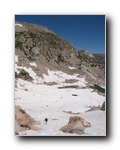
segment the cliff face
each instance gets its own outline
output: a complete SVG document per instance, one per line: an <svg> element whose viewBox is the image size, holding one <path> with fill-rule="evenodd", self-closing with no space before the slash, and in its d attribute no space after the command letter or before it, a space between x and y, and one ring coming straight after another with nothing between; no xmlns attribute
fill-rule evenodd
<svg viewBox="0 0 120 150"><path fill-rule="evenodd" d="M64 39L45 27L39 25L23 23L24 22L15 22L15 53L18 57L18 63L17 61L18 66L26 67L28 68L32 68L35 73L39 76L43 77L43 74L47 74L47 68L50 70L59 70L69 74L73 74L76 73L80 75L78 76L84 76L89 85L90 84L95 84L104 85L105 75L105 62L100 60L92 55L93 54L90 54L88 50L83 50L79 51L74 48L71 44ZM36 63L35 64L37 65L30 65L32 64Z"/></svg>

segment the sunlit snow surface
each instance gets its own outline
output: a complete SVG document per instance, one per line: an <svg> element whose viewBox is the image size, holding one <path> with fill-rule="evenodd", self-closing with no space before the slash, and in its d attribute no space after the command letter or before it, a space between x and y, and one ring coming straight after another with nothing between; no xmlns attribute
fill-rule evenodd
<svg viewBox="0 0 120 150"><path fill-rule="evenodd" d="M24 25L20 24L15 24L15 26L19 26L22 27Z"/></svg>
<svg viewBox="0 0 120 150"><path fill-rule="evenodd" d="M42 130L36 131L29 130L22 132L19 133L20 135L25 136L79 136L75 134L64 133L61 131L59 129L68 123L69 118L75 115L66 113L63 111L71 111L74 113L80 113L77 115L82 117L91 123L91 127L86 129L85 134L79 135L82 136L105 136L106 134L106 113L103 111L98 111L86 112L89 108L89 107L102 105L103 101L105 101L105 97L99 95L95 92L94 91L93 93L91 89L81 89L83 88L77 89L70 88L68 89L59 89L57 88L63 86L68 85L72 85L76 84L82 87L86 85L85 79L84 78L80 78L77 74L71 75L67 75L67 74L60 71L52 71L48 70L48 75L44 75L43 78L38 78L34 71L30 68L22 67L17 66L17 62L14 69L17 71L21 68L26 70L29 74L34 79L33 82L28 82L21 79L17 79L17 86L15 89L15 105L19 105L20 106L29 114L30 114L33 118L41 123L40 128L42 128ZM75 83L70 84L63 82L67 79L75 79L79 80ZM43 84L45 82L53 82L53 81L57 83L57 84L52 86L48 86ZM44 121L44 120L47 116L48 120L48 124L46 125ZM72 94L76 94L78 96L72 96ZM18 61L16 56L16 62Z"/></svg>
<svg viewBox="0 0 120 150"><path fill-rule="evenodd" d="M76 67L73 67L69 66L69 69L74 70L72 69L76 69Z"/></svg>
<svg viewBox="0 0 120 150"><path fill-rule="evenodd" d="M31 66L33 66L37 67L36 63L34 62L30 63Z"/></svg>
<svg viewBox="0 0 120 150"><path fill-rule="evenodd" d="M81 77L78 77L78 74L70 75L67 74L61 71L52 71L48 70L48 75L43 74L45 75L43 75L44 79L44 81L49 82L54 82L58 83L62 85L66 85L65 81L67 78L67 80L71 79L75 79L78 80L77 83L79 86L85 86L86 82L84 78L83 77L79 78ZM76 84L75 82L74 84Z"/></svg>

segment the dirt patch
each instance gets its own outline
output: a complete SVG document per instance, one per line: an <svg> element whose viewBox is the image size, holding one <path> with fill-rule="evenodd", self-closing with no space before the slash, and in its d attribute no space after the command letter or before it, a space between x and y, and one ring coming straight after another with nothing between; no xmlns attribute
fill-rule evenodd
<svg viewBox="0 0 120 150"><path fill-rule="evenodd" d="M80 80L74 79L67 79L62 83L70 83L71 84L79 81Z"/></svg>
<svg viewBox="0 0 120 150"><path fill-rule="evenodd" d="M58 89L59 89L72 88L79 89L79 86L77 85L67 85L69 86L58 87Z"/></svg>
<svg viewBox="0 0 120 150"><path fill-rule="evenodd" d="M50 86L57 85L59 83L53 82L44 82L44 84Z"/></svg>

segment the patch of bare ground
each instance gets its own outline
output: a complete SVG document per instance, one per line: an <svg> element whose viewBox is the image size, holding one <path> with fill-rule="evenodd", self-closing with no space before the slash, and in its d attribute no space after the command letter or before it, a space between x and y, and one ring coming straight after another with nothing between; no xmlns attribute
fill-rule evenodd
<svg viewBox="0 0 120 150"><path fill-rule="evenodd" d="M29 75L29 73L23 69L17 69L21 72L17 74L17 72L15 72L15 78L20 78L24 80L31 81L34 79Z"/></svg>
<svg viewBox="0 0 120 150"><path fill-rule="evenodd" d="M50 86L57 85L59 83L53 82L44 82L44 84Z"/></svg>
<svg viewBox="0 0 120 150"><path fill-rule="evenodd" d="M71 111L66 111L62 110L64 113L76 115L81 114L79 112L75 113Z"/></svg>
<svg viewBox="0 0 120 150"><path fill-rule="evenodd" d="M72 88L79 89L79 86L77 85L67 85L69 86L58 87L58 89L59 89Z"/></svg>
<svg viewBox="0 0 120 150"><path fill-rule="evenodd" d="M79 81L80 80L74 79L67 79L62 83L70 83L71 84Z"/></svg>

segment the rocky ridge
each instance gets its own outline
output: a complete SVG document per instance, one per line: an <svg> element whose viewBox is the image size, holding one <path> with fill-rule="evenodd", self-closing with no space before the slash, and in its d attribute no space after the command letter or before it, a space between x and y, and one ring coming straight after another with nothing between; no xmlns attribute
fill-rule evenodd
<svg viewBox="0 0 120 150"><path fill-rule="evenodd" d="M43 74L47 74L47 68L50 70L59 70L71 75L76 73L85 78L89 85L97 84L100 85L104 86L105 82L105 61L102 61L90 54L88 50L84 49L85 50L78 50L75 48L68 42L64 39L45 27L39 25L20 22L15 22L15 55L18 56L18 60L17 65L20 66L30 68L40 77L43 77ZM16 78L18 77L22 78L23 77L16 72ZM22 70L22 75L24 74L24 70L20 69Z"/></svg>

